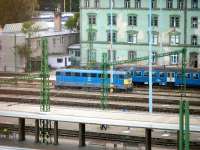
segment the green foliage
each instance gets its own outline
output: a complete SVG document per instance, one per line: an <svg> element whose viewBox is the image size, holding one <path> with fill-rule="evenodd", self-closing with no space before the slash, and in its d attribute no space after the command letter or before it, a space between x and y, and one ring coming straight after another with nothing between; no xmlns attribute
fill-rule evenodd
<svg viewBox="0 0 200 150"><path fill-rule="evenodd" d="M38 3L37 0L28 0L30 1L24 0L0 0L0 25L4 26L6 24L12 23L23 22L29 20L30 20L34 13L36 8L38 7Z"/></svg>
<svg viewBox="0 0 200 150"><path fill-rule="evenodd" d="M79 13L75 13L75 15L69 18L65 23L65 27L71 30L76 29L74 30L79 30L79 22L80 14Z"/></svg>
<svg viewBox="0 0 200 150"><path fill-rule="evenodd" d="M31 21L27 21L25 22L24 22L22 27L22 31L24 34L28 34L29 36L30 37L31 37L33 33L38 32L39 28L39 26L37 26Z"/></svg>

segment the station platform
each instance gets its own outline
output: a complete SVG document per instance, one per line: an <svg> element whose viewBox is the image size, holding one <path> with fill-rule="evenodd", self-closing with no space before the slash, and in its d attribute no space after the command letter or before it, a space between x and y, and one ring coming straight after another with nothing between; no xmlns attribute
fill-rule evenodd
<svg viewBox="0 0 200 150"><path fill-rule="evenodd" d="M50 112L40 112L40 105L14 103L0 102L1 108L0 112L0 116L5 117L23 118L30 119L39 119L56 121L63 122L79 123L92 124L104 124L116 126L134 127L139 128L159 129L168 130L179 130L179 118L178 114L151 113L146 112L125 112L114 110L101 110L85 108L64 107L58 106L52 106ZM190 132L200 132L200 116L190 116Z"/></svg>

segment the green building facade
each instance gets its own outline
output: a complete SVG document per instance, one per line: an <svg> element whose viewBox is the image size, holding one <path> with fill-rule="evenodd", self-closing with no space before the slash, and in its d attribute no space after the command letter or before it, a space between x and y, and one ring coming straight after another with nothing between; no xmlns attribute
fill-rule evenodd
<svg viewBox="0 0 200 150"><path fill-rule="evenodd" d="M111 0L88 0L80 0L80 18L81 24L80 28L81 52L81 66L86 65L90 61L99 63L103 52L107 52L110 58L110 25L110 1L113 6L112 16L113 28L113 36L112 56L114 61L131 59L148 55L149 32L148 29L148 17L149 13L148 6L148 0ZM188 48L187 55L187 67L200 68L200 0L152 0L152 23L153 61L154 65L176 65L181 63L181 56L175 55L159 59L155 59L154 56L158 53L182 49L184 47ZM137 65L147 65L148 61L144 62L138 62ZM185 2L187 2L186 8L185 6Z"/></svg>

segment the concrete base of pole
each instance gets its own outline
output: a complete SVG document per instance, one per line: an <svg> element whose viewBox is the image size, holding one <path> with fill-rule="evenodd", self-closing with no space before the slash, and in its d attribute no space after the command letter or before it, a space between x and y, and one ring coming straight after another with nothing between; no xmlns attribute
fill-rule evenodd
<svg viewBox="0 0 200 150"><path fill-rule="evenodd" d="M83 123L79 123L79 147L84 147L85 145L85 124Z"/></svg>
<svg viewBox="0 0 200 150"><path fill-rule="evenodd" d="M149 128L145 129L146 142L145 146L146 144L145 148L146 146L146 150L151 150L151 137L152 129L147 129Z"/></svg>
<svg viewBox="0 0 200 150"><path fill-rule="evenodd" d="M25 141L25 118L19 118L19 141Z"/></svg>
<svg viewBox="0 0 200 150"><path fill-rule="evenodd" d="M54 145L58 145L58 121L54 121Z"/></svg>

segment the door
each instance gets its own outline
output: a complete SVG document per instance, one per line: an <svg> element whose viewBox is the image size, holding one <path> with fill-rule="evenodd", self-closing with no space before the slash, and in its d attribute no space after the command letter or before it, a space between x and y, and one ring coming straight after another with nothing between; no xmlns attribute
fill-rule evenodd
<svg viewBox="0 0 200 150"><path fill-rule="evenodd" d="M175 82L175 73L173 72L168 72L167 75L167 82Z"/></svg>

